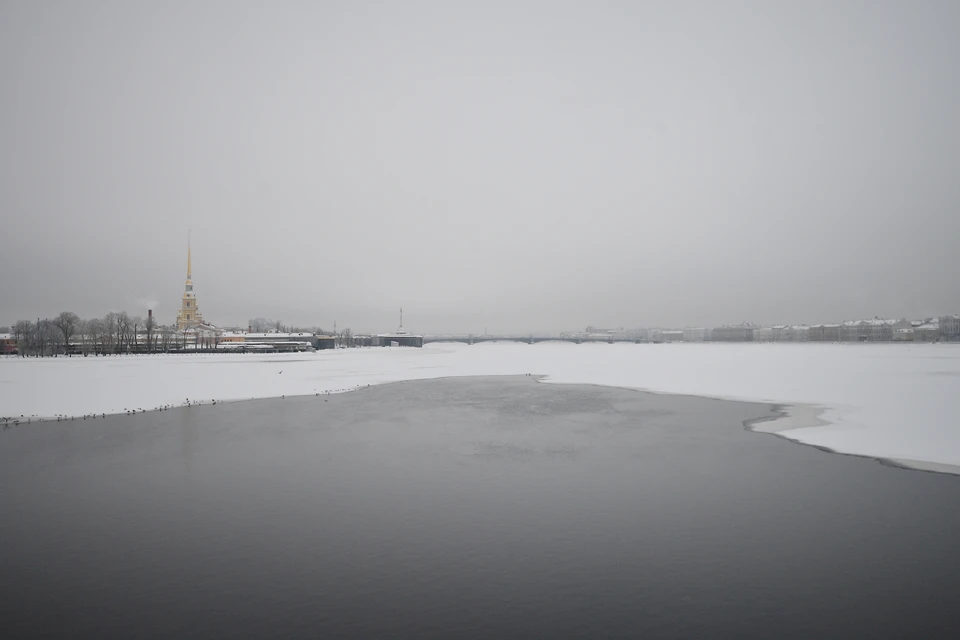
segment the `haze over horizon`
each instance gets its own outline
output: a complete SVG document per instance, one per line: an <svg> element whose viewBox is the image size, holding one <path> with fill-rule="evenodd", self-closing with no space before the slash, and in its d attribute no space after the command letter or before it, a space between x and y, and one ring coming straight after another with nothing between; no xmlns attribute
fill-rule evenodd
<svg viewBox="0 0 960 640"><path fill-rule="evenodd" d="M0 6L0 207L4 219L2 325L71 310L86 318L119 309L173 323L185 280L187 232L192 228L193 276L200 309L208 321L229 327L263 315L291 324L382 331L394 328L402 305L406 327L421 333L562 331L587 326L714 326L727 323L826 322L862 317L918 317L960 312L960 278L956 278L960 191L960 77L953 65L960 57L960 2L660 2L599 5L573 2L399 3L312 2L4 3Z"/></svg>

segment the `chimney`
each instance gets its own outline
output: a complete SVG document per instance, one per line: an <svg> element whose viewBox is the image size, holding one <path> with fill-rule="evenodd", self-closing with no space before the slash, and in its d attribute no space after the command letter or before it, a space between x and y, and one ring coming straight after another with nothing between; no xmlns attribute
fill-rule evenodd
<svg viewBox="0 0 960 640"><path fill-rule="evenodd" d="M248 325L248 333L252 333L252 325Z"/></svg>
<svg viewBox="0 0 960 640"><path fill-rule="evenodd" d="M148 319L152 319L152 309L148 309Z"/></svg>

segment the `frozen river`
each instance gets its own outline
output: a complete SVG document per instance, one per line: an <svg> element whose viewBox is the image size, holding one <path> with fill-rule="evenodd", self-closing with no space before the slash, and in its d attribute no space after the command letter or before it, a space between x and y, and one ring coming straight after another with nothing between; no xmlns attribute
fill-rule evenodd
<svg viewBox="0 0 960 640"><path fill-rule="evenodd" d="M538 374L555 383L583 383L721 398L811 406L804 419L781 423L789 438L843 452L894 459L919 466L960 464L960 345L764 344L665 344L661 345L544 343L538 344L497 343L468 346L461 344L433 344L421 349L359 349L283 355L139 356L29 360L0 358L0 415L17 417L122 413L137 408L151 410L162 405L300 395L349 390L387 382L456 376ZM822 425L818 424L813 412L821 410Z"/></svg>

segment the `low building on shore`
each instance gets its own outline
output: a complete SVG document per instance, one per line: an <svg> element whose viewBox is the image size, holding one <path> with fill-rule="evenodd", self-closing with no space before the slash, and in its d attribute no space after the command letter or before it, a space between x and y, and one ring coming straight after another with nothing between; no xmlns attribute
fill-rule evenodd
<svg viewBox="0 0 960 640"><path fill-rule="evenodd" d="M810 334L811 328L805 325L774 325L769 327L756 327L753 331L753 337L754 341L765 342L805 342L810 340Z"/></svg>
<svg viewBox="0 0 960 640"><path fill-rule="evenodd" d="M809 327L808 336L808 341L821 342L836 342L840 341L840 324L818 324Z"/></svg>
<svg viewBox="0 0 960 640"><path fill-rule="evenodd" d="M805 342L809 341L809 327L805 325L792 325L785 330L784 335L784 341L793 342Z"/></svg>
<svg viewBox="0 0 960 640"><path fill-rule="evenodd" d="M893 340L894 332L899 329L905 329L913 327L910 322L904 319L887 319L876 318L868 320L845 321L840 328L840 340L848 342L888 342Z"/></svg>
<svg viewBox="0 0 960 640"><path fill-rule="evenodd" d="M753 331L753 341L758 342L773 342L773 327L756 327Z"/></svg>
<svg viewBox="0 0 960 640"><path fill-rule="evenodd" d="M658 331L658 342L683 342L685 338L684 330L666 329Z"/></svg>
<svg viewBox="0 0 960 640"><path fill-rule="evenodd" d="M935 342L940 340L941 336L941 328L939 322L939 318L919 326L914 329L914 340L920 342Z"/></svg>
<svg viewBox="0 0 960 640"><path fill-rule="evenodd" d="M219 336L217 348L225 350L244 350L309 351L327 349L335 348L335 340L333 336L326 336L305 332L270 332L266 333L240 332L226 332Z"/></svg>
<svg viewBox="0 0 960 640"><path fill-rule="evenodd" d="M398 331L394 333L379 334L375 337L374 346L382 346L387 347L391 346L410 347L423 347L423 336Z"/></svg>
<svg viewBox="0 0 960 640"><path fill-rule="evenodd" d="M738 325L717 327L711 330L711 340L717 342L741 342L754 340L754 330L758 327L749 324Z"/></svg>
<svg viewBox="0 0 960 640"><path fill-rule="evenodd" d="M909 328L902 328L896 329L893 333L893 342L909 342L915 340L915 329L911 327Z"/></svg>
<svg viewBox="0 0 960 640"><path fill-rule="evenodd" d="M684 330L668 329L659 329L649 329L647 332L647 341L653 343L676 342L681 342L685 341Z"/></svg>
<svg viewBox="0 0 960 640"><path fill-rule="evenodd" d="M16 339L11 333L2 333L0 336L0 355L15 355L19 353L18 344Z"/></svg>
<svg viewBox="0 0 960 640"><path fill-rule="evenodd" d="M960 340L960 315L946 315L940 317L938 322L940 334L940 337L945 340Z"/></svg>
<svg viewBox="0 0 960 640"><path fill-rule="evenodd" d="M865 322L857 320L858 321L845 321L840 328L840 341L847 342L867 341L868 337L868 331Z"/></svg>

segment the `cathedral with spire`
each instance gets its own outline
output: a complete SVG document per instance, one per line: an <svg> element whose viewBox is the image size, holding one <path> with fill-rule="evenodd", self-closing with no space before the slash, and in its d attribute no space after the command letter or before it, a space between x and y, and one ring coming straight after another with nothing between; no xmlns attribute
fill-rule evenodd
<svg viewBox="0 0 960 640"><path fill-rule="evenodd" d="M177 321L177 329L180 331L185 331L189 329L205 326L202 316L197 305L196 297L193 290L191 262L191 248L189 238L188 241L188 248L187 271L185 286L185 290L182 297L181 307L178 312Z"/></svg>

